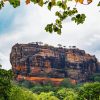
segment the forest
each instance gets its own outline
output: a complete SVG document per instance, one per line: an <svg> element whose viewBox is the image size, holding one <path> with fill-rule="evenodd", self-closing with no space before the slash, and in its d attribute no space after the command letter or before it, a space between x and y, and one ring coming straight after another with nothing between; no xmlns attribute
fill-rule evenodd
<svg viewBox="0 0 100 100"><path fill-rule="evenodd" d="M14 80L14 73L13 75L12 70L5 70L1 68L0 69L0 100L100 100L100 77L99 73L97 76L96 74L93 76L91 78L92 81L91 82L83 83L74 84L70 83L70 82L67 78L63 80L59 86L56 86L49 82L45 84L33 84L33 83L26 80L22 80L18 82L19 81Z"/></svg>

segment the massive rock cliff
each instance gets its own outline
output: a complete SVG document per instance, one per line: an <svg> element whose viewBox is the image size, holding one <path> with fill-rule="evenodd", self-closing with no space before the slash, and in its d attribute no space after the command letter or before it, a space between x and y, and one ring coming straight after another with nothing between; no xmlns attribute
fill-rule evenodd
<svg viewBox="0 0 100 100"><path fill-rule="evenodd" d="M15 44L12 48L12 50L10 56L10 60L14 74L20 79L22 77L18 77L21 76L28 77L28 81L29 80L33 81L31 77L36 77L41 79L45 78L57 79L70 78L71 80L75 80L77 82L83 82L88 80L88 76L89 76L98 71L99 71L100 67L99 67L100 65L97 60L96 57L86 53L85 52L84 50L81 50L77 48L74 46L69 48L61 47L61 45L58 46L60 47L56 47L50 46L46 44L44 45L40 42L35 42L37 43L21 44ZM34 79L33 80L34 82ZM30 77L30 79L29 78Z"/></svg>

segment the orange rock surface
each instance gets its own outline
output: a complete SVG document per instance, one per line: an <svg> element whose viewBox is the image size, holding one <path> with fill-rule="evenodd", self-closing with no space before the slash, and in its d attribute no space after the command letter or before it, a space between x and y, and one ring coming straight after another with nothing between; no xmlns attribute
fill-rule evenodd
<svg viewBox="0 0 100 100"><path fill-rule="evenodd" d="M94 55L91 55L87 53L83 50L81 50L77 48L74 46L69 48L57 47L50 46L46 44L46 45L41 44L37 42L36 43L22 44L18 44L18 43L13 46L11 51L10 58L11 66L12 64L12 69L14 73L17 77L18 80L23 79L23 76L26 80L33 81L43 81L50 80L55 83L59 84L64 78L69 78L73 84L74 83L87 81L89 80L87 80L89 76L98 71L100 71L100 64L97 59Z"/></svg>

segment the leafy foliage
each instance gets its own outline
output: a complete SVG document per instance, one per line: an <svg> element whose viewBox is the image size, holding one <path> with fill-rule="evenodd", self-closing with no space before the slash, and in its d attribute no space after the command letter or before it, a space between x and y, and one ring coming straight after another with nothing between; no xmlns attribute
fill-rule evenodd
<svg viewBox="0 0 100 100"><path fill-rule="evenodd" d="M100 83L98 82L94 82L96 83L86 83L80 87L79 87L78 91L77 89L65 88L63 87L62 89L62 87L58 89L56 90L58 91L53 92L55 91L51 91L55 88L53 87L52 86L52 90L48 91L41 91L41 89L37 90L42 92L38 93L35 91L31 91L33 92L29 91L32 89L29 90L25 88L14 85L11 89L10 95L9 96L9 100L99 100L100 98ZM38 88L38 85L37 86Z"/></svg>
<svg viewBox="0 0 100 100"><path fill-rule="evenodd" d="M100 77L100 74L98 73L93 74L92 78L97 81L99 82L94 82L81 84L75 86L75 84L74 87L77 87L75 88L73 88L73 86L70 82L68 79L64 79L64 81L62 81L61 85L57 87L58 86L54 86L51 82L48 82L48 84L42 85L38 84L34 84L28 81L22 80L24 81L21 81L18 85L18 83L16 84L14 80L13 82L13 75L12 70L5 70L0 68L0 100L100 100L100 83L97 77Z"/></svg>
<svg viewBox="0 0 100 100"><path fill-rule="evenodd" d="M42 6L47 5L48 10L49 10L51 11L54 6L55 6L61 9L60 11L56 11L55 14L58 18L55 20L55 23L51 23L46 26L45 28L46 32L52 33L55 32L60 35L62 31L61 32L62 28L62 24L63 20L69 18L67 17L71 17L71 21L74 21L77 25L79 24L83 24L85 20L86 17L85 14L79 14L76 8L73 8L71 11L70 8L68 5L68 2L70 2L73 0L26 0L26 2L25 0L26 4L32 3L37 4L42 7ZM7 1L15 8L19 6L20 6L20 0L1 0L0 3L0 8L1 10L3 6L4 7L5 2ZM77 4L78 2L82 4L84 4L84 0L74 0ZM87 0L87 4L90 4L92 1L93 0ZM98 6L100 6L100 2L99 1Z"/></svg>
<svg viewBox="0 0 100 100"><path fill-rule="evenodd" d="M67 78L63 80L60 85L61 87L70 88L74 88L75 85L71 83L69 79L68 80Z"/></svg>
<svg viewBox="0 0 100 100"><path fill-rule="evenodd" d="M95 73L89 77L89 80L92 81L96 82L100 82L100 73Z"/></svg>
<svg viewBox="0 0 100 100"><path fill-rule="evenodd" d="M58 87L55 89L55 87L50 85L48 85L42 86L38 84L39 85L35 85L31 88L29 89L34 93L32 94L36 93L37 95L37 99L35 100L99 100L100 98L100 84L99 82L96 82L92 83L86 83L82 85L82 84L78 86L76 84L76 88L72 88L71 86L71 88L64 86L66 85Z"/></svg>
<svg viewBox="0 0 100 100"><path fill-rule="evenodd" d="M19 6L20 6L20 1L18 0L9 0L9 3L15 8Z"/></svg>
<svg viewBox="0 0 100 100"><path fill-rule="evenodd" d="M27 80L22 80L20 81L19 81L18 85L22 87L29 88L31 88L35 85L33 83Z"/></svg>
<svg viewBox="0 0 100 100"><path fill-rule="evenodd" d="M34 92L38 94L40 94L42 92L50 92L51 91L56 92L59 88L60 87L56 87L49 85L42 86L40 85L36 85L34 86L30 89L34 94Z"/></svg>
<svg viewBox="0 0 100 100"><path fill-rule="evenodd" d="M43 0L31 0L31 2L34 2L32 3L37 4L42 7L44 3Z"/></svg>
<svg viewBox="0 0 100 100"><path fill-rule="evenodd" d="M78 14L74 17L72 17L72 21L76 21L74 22L78 24L76 25L80 24L83 24L85 20L86 17L85 14Z"/></svg>
<svg viewBox="0 0 100 100"><path fill-rule="evenodd" d="M70 16L71 17L72 16L79 12L78 12L76 8L74 8L72 10L70 8L68 8L66 10L64 9L64 11L62 12L60 11L55 12L55 16L57 16L58 17L58 19L56 19L55 23L48 24L45 29L47 32L52 33L52 32L57 32L57 34L59 34L60 35L61 34L61 29L62 29L62 21ZM85 21L85 17L84 17L85 15L81 14L81 16L79 17L78 18L77 17L73 17L72 19L75 19L75 22L77 22L78 24L83 23ZM77 18L76 20L75 18ZM73 22L74 20L72 20ZM78 19L78 18L80 18ZM60 4L59 4L60 5Z"/></svg>
<svg viewBox="0 0 100 100"><path fill-rule="evenodd" d="M1 63L0 65L0 69L2 67Z"/></svg>
<svg viewBox="0 0 100 100"><path fill-rule="evenodd" d="M100 6L100 0L98 4L97 6Z"/></svg>
<svg viewBox="0 0 100 100"><path fill-rule="evenodd" d="M73 89L61 88L63 89L60 89L57 93L57 97L61 100L77 100L77 96L78 96Z"/></svg>
<svg viewBox="0 0 100 100"><path fill-rule="evenodd" d="M81 88L80 86L79 94L79 98L77 99L82 100L100 100L100 83L98 82L94 82L96 83L85 83Z"/></svg>
<svg viewBox="0 0 100 100"><path fill-rule="evenodd" d="M17 85L16 83L12 84L11 83L12 78L12 74L11 70L7 70L9 71L2 69L0 69L0 100L100 100L100 82L88 83L86 83L78 87L78 89L73 89L68 87L70 83L69 84L68 80L64 80L63 84L61 85L63 86L57 87L56 87L51 84L46 85L42 86L38 84L39 85L35 84L34 86L34 84L30 86L29 88L30 85L31 84L26 81L23 81L22 85ZM65 85L67 82L67 86ZM29 85L28 87L25 85Z"/></svg>
<svg viewBox="0 0 100 100"><path fill-rule="evenodd" d="M54 97L54 92L49 92L47 93L41 92L39 96L38 95L38 100L59 100L55 95Z"/></svg>
<svg viewBox="0 0 100 100"><path fill-rule="evenodd" d="M2 99L3 100L8 100L9 95L10 91L10 90L12 86L11 82L12 76L13 75L11 70L7 70L9 71L2 69L0 69L0 96Z"/></svg>
<svg viewBox="0 0 100 100"><path fill-rule="evenodd" d="M1 0L0 3L0 10L3 6L4 8L4 2Z"/></svg>
<svg viewBox="0 0 100 100"><path fill-rule="evenodd" d="M14 86L11 88L10 97L9 95L9 100L37 100L37 94L33 93L30 91L24 88L18 87L19 86Z"/></svg>

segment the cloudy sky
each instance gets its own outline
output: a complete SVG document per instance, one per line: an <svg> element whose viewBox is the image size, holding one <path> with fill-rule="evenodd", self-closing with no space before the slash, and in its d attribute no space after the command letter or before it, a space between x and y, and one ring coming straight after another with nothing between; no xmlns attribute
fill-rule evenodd
<svg viewBox="0 0 100 100"><path fill-rule="evenodd" d="M56 46L57 44L61 44L68 47L68 46L72 46L74 45L81 49L87 50L86 51L86 52L96 56L98 59L99 61L100 59L100 11L99 13L100 7L96 7L98 0L96 0L88 6L79 4L78 3L77 8L78 8L80 13L85 13L87 16L85 23L77 26L75 23L70 21L70 18L64 20L63 24L62 35L57 35L56 33L50 34L45 32L44 28L46 25L47 24L53 22L55 19L54 13L57 8L53 8L51 12L46 9L46 7L41 8L36 5L30 4L26 6L23 2L21 5L21 6L15 9L10 5L9 6L8 2L2 10L0 10L0 62L3 66L3 68L7 69L11 68L11 66L9 60L9 55L11 51L12 46L16 43L27 43L32 42L41 41L48 44ZM70 4L74 6L76 4Z"/></svg>

